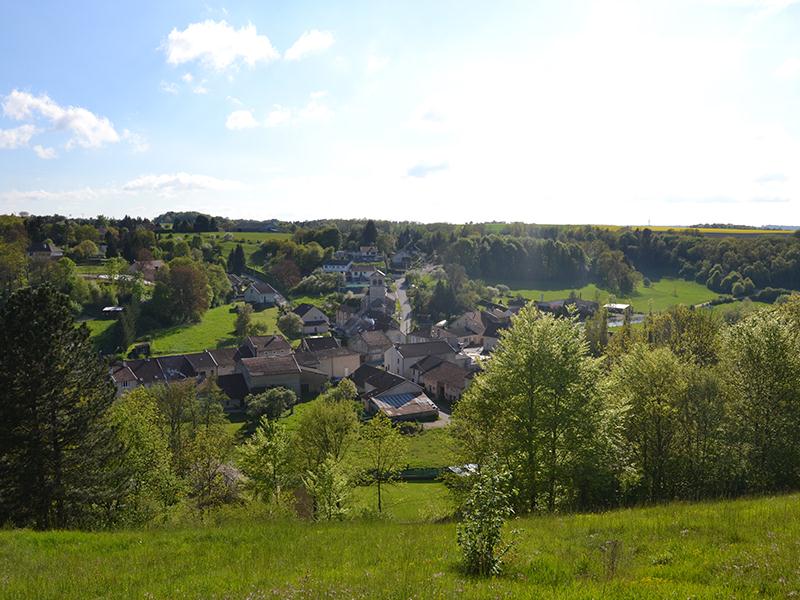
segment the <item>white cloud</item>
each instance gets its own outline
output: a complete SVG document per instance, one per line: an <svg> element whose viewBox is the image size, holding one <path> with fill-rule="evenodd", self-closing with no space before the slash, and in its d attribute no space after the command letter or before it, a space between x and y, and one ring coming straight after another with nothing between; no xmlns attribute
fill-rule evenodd
<svg viewBox="0 0 800 600"><path fill-rule="evenodd" d="M317 91L310 94L307 104L298 108L285 107L277 104L273 106L262 123L258 122L251 110L238 110L231 113L226 122L226 128L234 130L252 128L262 126L269 128L299 123L304 121L325 120L332 116L333 112L327 105L324 100L328 96L328 91Z"/></svg>
<svg viewBox="0 0 800 600"><path fill-rule="evenodd" d="M161 91L174 95L178 94L179 90L178 85L172 82L161 81L160 86Z"/></svg>
<svg viewBox="0 0 800 600"><path fill-rule="evenodd" d="M60 106L45 94L35 96L26 92L21 92L15 89L4 99L3 110L5 115L15 120L33 120L38 117L42 117L51 123L53 127L59 130L68 130L73 134L66 146L69 150L76 145L86 148L96 148L108 143L116 143L121 139L108 118L99 116L84 108L72 106L64 107Z"/></svg>
<svg viewBox="0 0 800 600"><path fill-rule="evenodd" d="M191 73L187 72L181 77L182 81L183 81L188 84L192 82L193 80L193 76Z"/></svg>
<svg viewBox="0 0 800 600"><path fill-rule="evenodd" d="M314 29L303 33L285 53L286 60L299 60L307 56L317 54L323 52L332 46L334 42L334 37L331 32Z"/></svg>
<svg viewBox="0 0 800 600"><path fill-rule="evenodd" d="M225 21L207 20L203 22L191 24L182 31L175 29L171 30L165 45L168 63L178 65L198 60L206 67L218 71L222 71L240 62L252 66L259 62L268 62L279 58L279 53L272 45L267 36L258 34L254 25L250 24L237 30Z"/></svg>
<svg viewBox="0 0 800 600"><path fill-rule="evenodd" d="M52 159L57 157L56 151L50 147L44 147L40 145L35 145L33 148L34 151L39 158L46 160Z"/></svg>
<svg viewBox="0 0 800 600"><path fill-rule="evenodd" d="M208 88L202 83L192 88L192 93L200 95L204 95L208 93Z"/></svg>
<svg viewBox="0 0 800 600"><path fill-rule="evenodd" d="M367 60L366 70L368 74L374 74L382 70L388 65L389 59L385 57L380 56L370 55Z"/></svg>
<svg viewBox="0 0 800 600"><path fill-rule="evenodd" d="M0 149L12 149L27 146L31 139L38 131L36 127L32 125L24 125L10 129L0 129Z"/></svg>
<svg viewBox="0 0 800 600"><path fill-rule="evenodd" d="M289 122L292 118L292 110L276 105L269 113L265 121L265 127L275 127Z"/></svg>
<svg viewBox="0 0 800 600"><path fill-rule="evenodd" d="M437 172L444 171L449 168L449 164L446 162L439 162L435 163L427 162L419 162L408 169L407 174L409 177L424 178Z"/></svg>
<svg viewBox="0 0 800 600"><path fill-rule="evenodd" d="M258 127L259 125L250 110L238 110L231 113L226 120L226 127L230 130L240 130Z"/></svg>
<svg viewBox="0 0 800 600"><path fill-rule="evenodd" d="M133 132L127 129L123 130L122 139L130 144L134 152L141 153L149 150L149 143L142 135Z"/></svg>
<svg viewBox="0 0 800 600"><path fill-rule="evenodd" d="M800 58L790 58L785 61L776 69L775 74L778 78L786 80L792 80L800 77Z"/></svg>
<svg viewBox="0 0 800 600"><path fill-rule="evenodd" d="M180 192L195 191L213 191L217 192L238 191L245 189L245 185L235 180L221 179L209 176L180 172L172 174L159 174L143 175L124 184L121 189L127 192L155 192L167 195L172 195Z"/></svg>

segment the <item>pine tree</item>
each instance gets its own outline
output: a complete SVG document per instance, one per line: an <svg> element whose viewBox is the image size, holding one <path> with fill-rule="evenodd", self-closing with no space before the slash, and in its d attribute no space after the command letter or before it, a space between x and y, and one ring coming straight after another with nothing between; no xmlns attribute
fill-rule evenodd
<svg viewBox="0 0 800 600"><path fill-rule="evenodd" d="M0 364L0 387L3 391L0 407L0 522L42 528L77 526L101 526L113 521L126 491L126 479L121 469L122 449L115 439L114 430L104 423L105 416L115 397L115 391L106 367L93 351L87 327L75 327L68 297L47 286L17 291L0 311L0 342L4 356Z"/></svg>

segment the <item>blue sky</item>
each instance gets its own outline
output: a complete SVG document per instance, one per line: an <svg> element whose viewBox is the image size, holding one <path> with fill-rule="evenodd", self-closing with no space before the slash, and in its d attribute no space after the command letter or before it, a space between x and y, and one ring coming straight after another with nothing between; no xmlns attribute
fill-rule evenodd
<svg viewBox="0 0 800 600"><path fill-rule="evenodd" d="M482 2L431 0L423 2L167 2L6 2L0 32L0 212L154 216L166 210L197 210L233 217L299 219L331 217L368 217L456 222L498 220L555 223L686 224L709 221L754 224L800 224L800 2L781 0Z"/></svg>

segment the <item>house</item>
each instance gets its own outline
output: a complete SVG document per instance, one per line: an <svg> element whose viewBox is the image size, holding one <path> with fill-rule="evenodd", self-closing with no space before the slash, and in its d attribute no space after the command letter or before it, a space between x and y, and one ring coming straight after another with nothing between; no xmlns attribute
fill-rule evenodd
<svg viewBox="0 0 800 600"><path fill-rule="evenodd" d="M190 365L196 376L203 378L217 376L218 365L211 353L207 351L197 353L187 354L183 355Z"/></svg>
<svg viewBox="0 0 800 600"><path fill-rule="evenodd" d="M384 365L386 369L405 378L410 377L412 366L427 356L434 356L446 360L454 361L458 351L451 346L447 341L437 340L428 342L404 344L397 344L388 349L384 354Z"/></svg>
<svg viewBox="0 0 800 600"><path fill-rule="evenodd" d="M376 259L380 257L380 252L376 245L363 245L359 247L359 252L360 256L369 260L372 259Z"/></svg>
<svg viewBox="0 0 800 600"><path fill-rule="evenodd" d="M367 281L372 273L376 271L375 265L371 263L352 263L347 272L347 278L351 281Z"/></svg>
<svg viewBox="0 0 800 600"><path fill-rule="evenodd" d="M50 241L46 241L30 245L28 249L28 256L32 258L39 259L55 260L63 257L64 254L62 249L58 247Z"/></svg>
<svg viewBox="0 0 800 600"><path fill-rule="evenodd" d="M298 364L304 367L312 368L327 375L331 379L341 379L347 377L352 373L358 369L361 364L361 355L351 349L342 347L337 347L320 350L301 352L295 354Z"/></svg>
<svg viewBox="0 0 800 600"><path fill-rule="evenodd" d="M217 366L216 369L216 376L221 379L224 376L231 375L236 372L236 363L242 357L238 348L221 348L209 351Z"/></svg>
<svg viewBox="0 0 800 600"><path fill-rule="evenodd" d="M299 347L300 351L312 352L317 351L338 348L341 346L337 338L330 336L313 336L311 337L307 337L302 340Z"/></svg>
<svg viewBox="0 0 800 600"><path fill-rule="evenodd" d="M252 280L245 290L243 296L245 302L256 305L269 306L282 305L285 301L281 294L268 283L258 280Z"/></svg>
<svg viewBox="0 0 800 600"><path fill-rule="evenodd" d="M583 300L579 298L568 298L568 299L549 301L541 301L535 302L536 307L539 311L555 315L561 317L567 317L576 314L581 321L593 315L598 309L600 305L596 302Z"/></svg>
<svg viewBox="0 0 800 600"><path fill-rule="evenodd" d="M449 361L441 361L439 364L421 374L419 381L426 391L429 397L439 400L445 400L452 403L458 401L475 373Z"/></svg>
<svg viewBox="0 0 800 600"><path fill-rule="evenodd" d="M117 364L111 366L111 377L117 389L117 395L137 387L141 384L138 379L129 366L122 364Z"/></svg>
<svg viewBox="0 0 800 600"><path fill-rule="evenodd" d="M353 298L352 299L346 300L338 307L336 315L336 323L337 327L344 327L351 319L359 314L360 310L360 300Z"/></svg>
<svg viewBox="0 0 800 600"><path fill-rule="evenodd" d="M410 379L416 383L421 384L421 379L423 374L440 365L445 360L435 356L429 355L424 358L412 366L410 370Z"/></svg>
<svg viewBox="0 0 800 600"><path fill-rule="evenodd" d="M340 273L346 276L352 264L352 260L345 258L342 259L332 259L322 264L322 271L325 273Z"/></svg>
<svg viewBox="0 0 800 600"><path fill-rule="evenodd" d="M391 267L394 269L400 269L405 270L410 268L419 251L413 247L407 247L397 251L391 256L390 261Z"/></svg>
<svg viewBox="0 0 800 600"><path fill-rule="evenodd" d="M382 365L384 360L384 353L393 346L393 343L385 333L379 330L374 331L363 331L348 339L348 347L364 356L364 361L369 364L378 365Z"/></svg>
<svg viewBox="0 0 800 600"><path fill-rule="evenodd" d="M265 335L263 336L248 336L243 342L239 349L239 354L243 357L256 357L293 354L293 350L289 342L282 335Z"/></svg>
<svg viewBox="0 0 800 600"><path fill-rule="evenodd" d="M609 314L626 315L630 316L633 312L632 306L630 304L612 303L608 303L603 306Z"/></svg>
<svg viewBox="0 0 800 600"><path fill-rule="evenodd" d="M350 376L360 394L366 410L368 414L374 414L379 411L383 412L386 416L395 421L410 420L434 420L438 418L438 409L425 393L422 387L404 378L370 365L364 364Z"/></svg>
<svg viewBox="0 0 800 600"><path fill-rule="evenodd" d="M262 356L243 358L237 363L237 372L242 374L248 389L262 391L267 388L282 387L294 390L296 394L300 394L300 367L293 355L278 355L276 356Z"/></svg>
<svg viewBox="0 0 800 600"><path fill-rule="evenodd" d="M292 311L299 316L303 322L303 333L306 335L326 333L330 330L330 323L328 317L320 309L313 305L306 303L302 303Z"/></svg>
<svg viewBox="0 0 800 600"><path fill-rule="evenodd" d="M129 267L128 272L131 275L141 274L142 278L146 281L151 283L155 282L158 272L165 267L165 263L163 260L145 260L141 261L136 261Z"/></svg>

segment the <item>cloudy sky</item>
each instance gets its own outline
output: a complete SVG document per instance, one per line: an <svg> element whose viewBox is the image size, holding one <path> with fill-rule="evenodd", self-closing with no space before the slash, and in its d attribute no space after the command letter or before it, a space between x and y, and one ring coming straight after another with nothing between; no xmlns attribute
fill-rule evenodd
<svg viewBox="0 0 800 600"><path fill-rule="evenodd" d="M552 223L687 224L712 221L754 224L800 224L800 2L793 0L535 1L273 2L139 2L6 2L0 31L0 212L154 216L166 210L198 210L232 217L302 219L329 217L369 217L455 222L495 220Z"/></svg>

